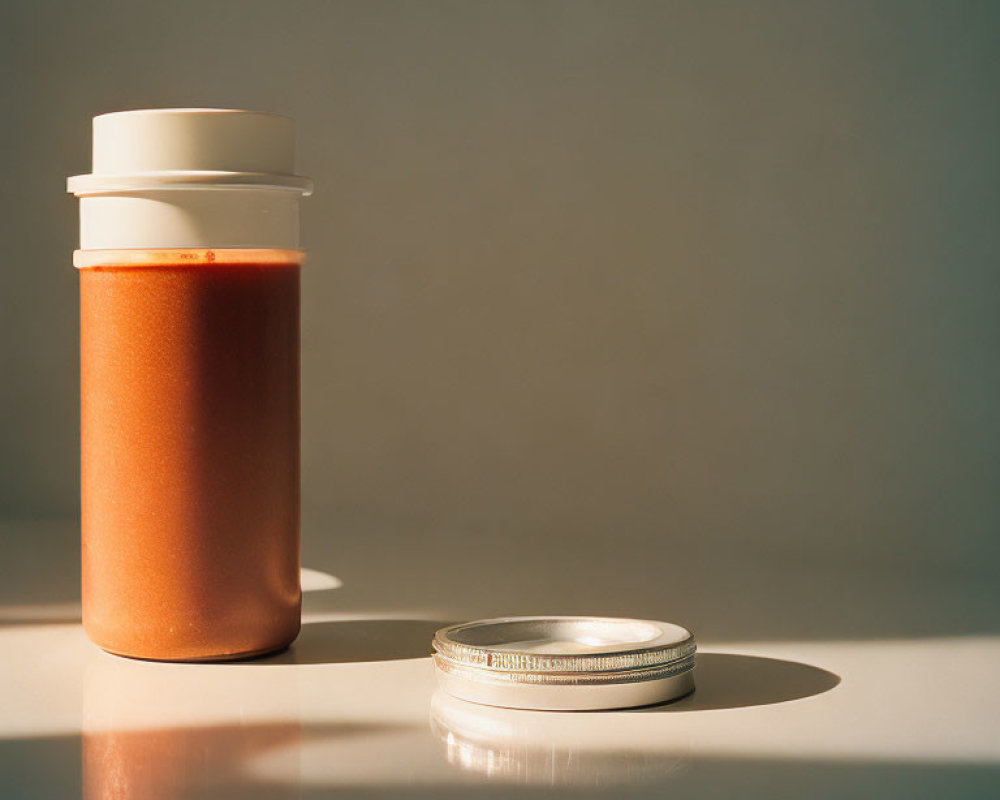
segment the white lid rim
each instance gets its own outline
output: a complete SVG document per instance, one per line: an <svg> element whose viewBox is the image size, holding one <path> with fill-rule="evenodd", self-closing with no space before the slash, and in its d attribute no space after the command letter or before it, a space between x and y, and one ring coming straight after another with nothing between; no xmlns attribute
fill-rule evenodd
<svg viewBox="0 0 1000 800"><path fill-rule="evenodd" d="M574 685L520 684L480 681L458 674L435 669L437 681L443 692L465 701L490 706L543 711L591 711L640 707L660 704L681 698L695 690L694 669L677 674L650 680L634 682Z"/></svg>
<svg viewBox="0 0 1000 800"><path fill-rule="evenodd" d="M528 684L569 685L573 686L636 683L670 677L694 670L696 663L696 653L666 663L634 668L630 667L609 670L559 671L520 669L494 669L469 664L449 658L439 652L432 655L437 670L462 676L474 681L507 684Z"/></svg>
<svg viewBox="0 0 1000 800"><path fill-rule="evenodd" d="M282 113L264 110L209 107L165 107L159 108L120 109L115 111L105 112L94 116L93 119L100 119L119 115L156 114L160 115L227 114L256 115L281 118L294 122L294 118Z"/></svg>
<svg viewBox="0 0 1000 800"><path fill-rule="evenodd" d="M524 616L489 618L450 625L437 631L432 642L435 650L457 661L479 666L485 657L492 656L505 660L524 660L542 663L567 661L579 663L581 669L589 669L588 662L601 662L627 657L649 664L663 664L696 652L696 639L690 630L675 623L646 619L590 616L553 616ZM461 640L458 635L466 631L506 625L528 623L555 624L639 624L658 630L660 634L651 640L623 643L607 648L585 652L542 653L511 649L505 646L499 649L493 644L476 644Z"/></svg>
<svg viewBox="0 0 1000 800"><path fill-rule="evenodd" d="M241 189L291 191L308 197L313 191L313 183L311 179L301 176L288 174L207 170L177 170L173 171L154 171L113 175L94 173L72 176L67 179L67 192L83 197L105 194L118 194L158 190L185 189Z"/></svg>

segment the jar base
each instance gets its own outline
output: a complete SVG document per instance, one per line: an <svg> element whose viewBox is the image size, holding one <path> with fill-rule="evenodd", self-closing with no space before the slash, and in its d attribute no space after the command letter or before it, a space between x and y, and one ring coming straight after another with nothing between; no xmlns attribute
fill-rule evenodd
<svg viewBox="0 0 1000 800"><path fill-rule="evenodd" d="M171 663L220 663L250 660L280 653L288 649L292 642L287 642L279 645L252 650L214 655L200 656L176 657L178 658L148 656L118 651L103 645L98 645L103 651L115 656L135 660Z"/></svg>

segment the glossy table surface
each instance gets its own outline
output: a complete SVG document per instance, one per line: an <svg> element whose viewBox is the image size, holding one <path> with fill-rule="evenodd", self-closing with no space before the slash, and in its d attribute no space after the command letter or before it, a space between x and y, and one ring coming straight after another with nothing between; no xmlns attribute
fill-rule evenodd
<svg viewBox="0 0 1000 800"><path fill-rule="evenodd" d="M988 797L1000 784L1000 636L997 629L998 588L989 573L819 559L814 564L784 564L776 554L735 553L727 565L689 552L690 572L665 579L665 563L625 552L610 569L602 541L522 542L491 554L487 570L473 548L445 567L433 549L376 557L377 539L306 548L304 631L292 649L268 658L231 664L165 664L122 659L101 652L87 641L78 622L75 529L64 523L3 523L0 604L0 798L264 798L350 796L608 795L618 797ZM696 693L670 705L626 711L555 713L506 710L468 704L437 692L428 650L431 633L444 622L486 615L575 612L675 619L700 634ZM552 570L570 545L574 568Z"/></svg>

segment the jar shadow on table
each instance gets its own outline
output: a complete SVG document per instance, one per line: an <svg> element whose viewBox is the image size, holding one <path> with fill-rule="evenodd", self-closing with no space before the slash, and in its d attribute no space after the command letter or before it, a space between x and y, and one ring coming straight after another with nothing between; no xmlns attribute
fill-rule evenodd
<svg viewBox="0 0 1000 800"><path fill-rule="evenodd" d="M340 664L415 659L429 657L432 651L431 640L438 629L452 623L434 619L367 616L340 616L325 598L331 591L342 588L344 584L340 578L325 571L301 567L301 585L303 593L303 623L299 635L289 647L277 652L230 663L262 666Z"/></svg>
<svg viewBox="0 0 1000 800"><path fill-rule="evenodd" d="M446 621L415 619L340 619L331 621L317 621L305 622L296 641L287 649L271 655L234 663L263 666L296 664L301 665L369 662L414 659L429 657L432 652L431 641L436 630L450 624Z"/></svg>

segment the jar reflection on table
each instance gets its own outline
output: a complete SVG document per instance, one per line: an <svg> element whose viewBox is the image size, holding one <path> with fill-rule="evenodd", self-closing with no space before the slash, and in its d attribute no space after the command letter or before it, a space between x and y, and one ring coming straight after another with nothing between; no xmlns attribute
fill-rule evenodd
<svg viewBox="0 0 1000 800"><path fill-rule="evenodd" d="M173 800L194 795L237 797L249 795L258 788L252 774L253 763L260 758L281 759L281 773L294 776L299 771L298 748L302 734L300 721L261 704L259 682L251 669L164 665L107 657L88 665L84 682L81 749L83 800ZM276 782L267 786L268 796L280 800L300 797L298 784ZM252 718L232 721L233 709L259 708Z"/></svg>

